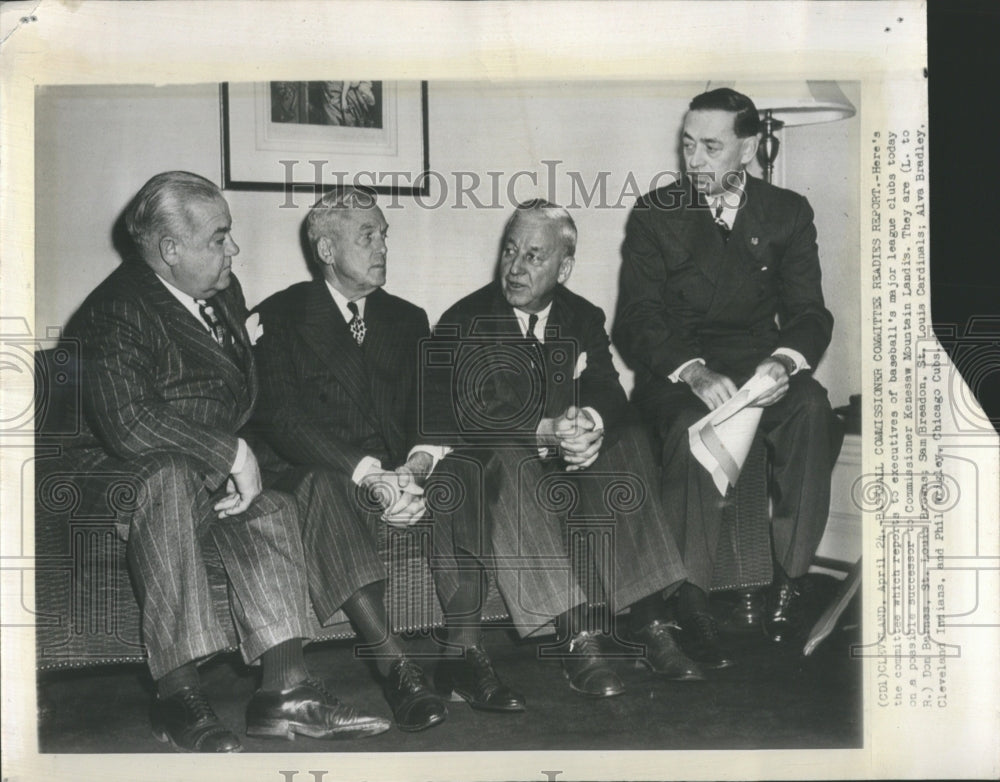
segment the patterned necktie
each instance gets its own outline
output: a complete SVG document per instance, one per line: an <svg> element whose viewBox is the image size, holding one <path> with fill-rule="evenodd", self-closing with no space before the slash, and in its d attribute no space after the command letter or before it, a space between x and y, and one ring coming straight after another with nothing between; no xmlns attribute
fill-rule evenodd
<svg viewBox="0 0 1000 782"><path fill-rule="evenodd" d="M213 337L218 344L223 347L227 346L228 333L223 323L215 312L213 305L203 300L199 300L198 305L201 316L208 326Z"/></svg>
<svg viewBox="0 0 1000 782"><path fill-rule="evenodd" d="M723 206L720 202L715 211L714 222L724 242L728 242L731 231L731 229L722 217L723 211Z"/></svg>
<svg viewBox="0 0 1000 782"><path fill-rule="evenodd" d="M363 344L367 331L365 322L359 313L358 305L351 300L347 305L353 317L348 324L352 335L360 347Z"/></svg>

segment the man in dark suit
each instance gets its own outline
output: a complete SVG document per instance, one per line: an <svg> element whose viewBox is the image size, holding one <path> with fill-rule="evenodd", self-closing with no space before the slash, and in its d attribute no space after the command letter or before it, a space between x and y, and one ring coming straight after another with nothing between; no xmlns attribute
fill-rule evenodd
<svg viewBox="0 0 1000 782"><path fill-rule="evenodd" d="M725 87L694 98L684 119L683 143L686 177L639 199L627 222L614 341L636 373L634 398L663 446L663 502L681 510L676 534L691 581L678 594L678 617L689 652L706 663L721 667L732 662L721 646L707 601L723 506L709 474L690 454L687 427L731 397L754 374L768 374L777 384L758 402L764 409L759 425L771 449L775 496L772 531L777 577L768 597L765 627L774 639L788 638L794 630L800 577L805 574L823 533L829 509L830 475L842 439L825 390L810 374L830 341L833 319L824 304L812 209L804 197L753 178L744 170L758 151L759 116L753 102L743 95Z"/></svg>
<svg viewBox="0 0 1000 782"><path fill-rule="evenodd" d="M385 680L386 693L400 729L418 730L438 724L446 715L444 704L428 687L421 669L406 656L404 643L389 627L385 606L386 569L377 544L387 523L401 528L418 522L427 510L423 498L458 489L463 497L475 488L476 475L437 446L420 444L415 431L419 342L430 334L427 316L419 307L385 292L387 222L369 191L345 187L327 194L312 207L305 225L319 279L291 286L260 304L262 334L256 345L262 380L259 426L277 452L296 467L276 484L293 492L299 501L310 589L320 621L326 624L341 607L369 646L377 646L375 662ZM463 649L462 658L447 665L452 676L446 691L467 699L475 709L523 711L523 697L500 682L478 638L480 577L474 562L469 567L436 574L450 630L449 642ZM463 514L478 515L476 501L469 495L461 508L431 508L434 547L453 559L451 524Z"/></svg>
<svg viewBox="0 0 1000 782"><path fill-rule="evenodd" d="M239 251L232 238L230 211L217 186L197 175L169 171L151 178L127 207L124 219L139 258L128 259L93 291L74 318L69 331L81 339L85 419L76 452L81 468L92 471L94 487L107 489L108 476L135 475L139 488L134 511L119 518L142 616L143 638L158 694L151 710L154 735L186 751L227 752L240 750L239 739L219 721L200 688L196 662L227 647L226 636L211 599L205 565L206 548L215 549L229 578L231 610L246 662L261 661L262 683L247 709L247 734L293 738L295 733L327 738L376 734L389 728L387 720L361 715L337 701L308 673L302 654L306 597L297 517L290 497L262 489L260 468L253 449L240 434L257 400L256 370L244 324L246 313L240 286L231 272L231 258Z"/></svg>
<svg viewBox="0 0 1000 782"><path fill-rule="evenodd" d="M564 645L544 648L542 653L558 651L572 689L599 698L623 693L623 683L608 664L609 654L629 656L668 679L700 679L701 671L676 646L664 617L664 594L685 580L685 572L656 492L658 481L648 437L635 418L613 366L602 310L563 287L574 265L577 230L567 211L543 199L519 205L505 227L497 280L459 301L441 317L426 353L421 435L455 446L455 454L482 465L486 493L482 537L489 542L492 569L517 630L523 635L533 634L555 619ZM627 634L611 617L631 608L631 637L638 645L609 647ZM605 614L595 622L591 609L603 605Z"/></svg>

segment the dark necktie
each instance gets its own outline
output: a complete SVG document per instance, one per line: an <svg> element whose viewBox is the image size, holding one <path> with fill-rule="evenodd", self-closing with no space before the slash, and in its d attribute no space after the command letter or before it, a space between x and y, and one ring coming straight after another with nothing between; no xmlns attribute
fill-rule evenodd
<svg viewBox="0 0 1000 782"><path fill-rule="evenodd" d="M198 301L199 311L203 319L208 326L213 337L218 344L223 347L228 347L228 332L224 324L216 313L212 304L202 300Z"/></svg>
<svg viewBox="0 0 1000 782"><path fill-rule="evenodd" d="M720 203L716 208L715 213L714 222L724 242L728 242L731 231L731 229L722 217L723 211L723 205Z"/></svg>
<svg viewBox="0 0 1000 782"><path fill-rule="evenodd" d="M536 345L541 345L535 333L535 330L538 320L537 314L529 314L528 324L527 328L526 339Z"/></svg>
<svg viewBox="0 0 1000 782"><path fill-rule="evenodd" d="M359 346L363 344L367 331L365 322L359 313L359 309L356 303L351 300L347 305L353 317L348 324L352 335Z"/></svg>

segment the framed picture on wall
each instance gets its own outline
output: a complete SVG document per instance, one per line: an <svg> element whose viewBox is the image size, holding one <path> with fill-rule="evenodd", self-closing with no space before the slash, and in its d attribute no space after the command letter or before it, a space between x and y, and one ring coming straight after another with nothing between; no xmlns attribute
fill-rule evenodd
<svg viewBox="0 0 1000 782"><path fill-rule="evenodd" d="M364 185L380 193L402 195L428 195L428 131L426 82L364 80L360 81L280 81L221 84L223 188L233 190L288 191L345 184Z"/></svg>

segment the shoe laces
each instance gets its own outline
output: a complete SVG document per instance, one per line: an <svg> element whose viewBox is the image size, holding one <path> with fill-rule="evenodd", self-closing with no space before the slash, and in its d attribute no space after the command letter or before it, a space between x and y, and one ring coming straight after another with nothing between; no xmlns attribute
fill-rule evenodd
<svg viewBox="0 0 1000 782"><path fill-rule="evenodd" d="M481 678L499 681L489 657L484 650L476 646L468 647L466 651L467 659L476 670Z"/></svg>
<svg viewBox="0 0 1000 782"><path fill-rule="evenodd" d="M574 636L569 645L570 652L574 652L578 650L584 655L589 656L595 656L599 654L600 650L600 644L597 636L587 631L583 631Z"/></svg>
<svg viewBox="0 0 1000 782"><path fill-rule="evenodd" d="M715 618L709 614L701 613L693 615L692 620L696 627L699 634L705 637L713 639L718 638L718 627Z"/></svg>
<svg viewBox="0 0 1000 782"><path fill-rule="evenodd" d="M213 709L200 688L189 688L181 693L181 698L185 707L194 717L196 722L218 719Z"/></svg>
<svg viewBox="0 0 1000 782"><path fill-rule="evenodd" d="M396 663L395 668L400 684L410 689L416 688L424 686L422 670L414 663L406 658L402 658Z"/></svg>
<svg viewBox="0 0 1000 782"><path fill-rule="evenodd" d="M317 678L309 677L302 683L314 689L321 694L325 702L330 705L336 705L339 701L326 686L324 681Z"/></svg>

